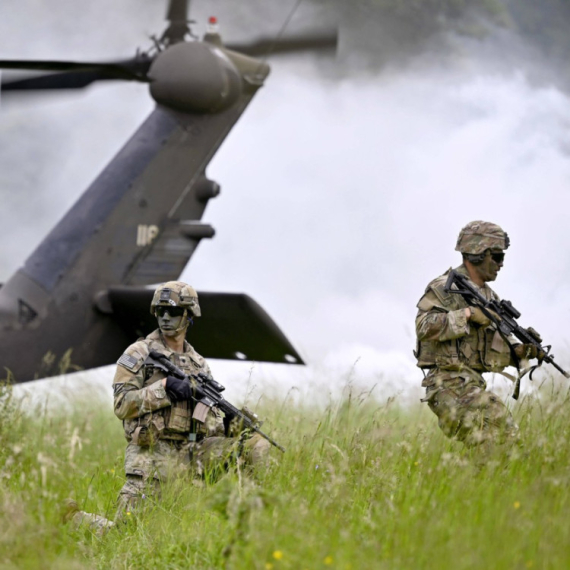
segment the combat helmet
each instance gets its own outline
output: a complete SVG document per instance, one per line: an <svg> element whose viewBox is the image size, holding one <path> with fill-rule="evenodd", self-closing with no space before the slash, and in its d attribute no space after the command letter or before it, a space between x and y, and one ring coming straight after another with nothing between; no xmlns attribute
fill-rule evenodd
<svg viewBox="0 0 570 570"><path fill-rule="evenodd" d="M506 250L510 244L510 240L507 233L499 226L490 222L480 221L472 221L462 228L459 234L455 250L465 254L478 255L483 253L488 249L497 249Z"/></svg>
<svg viewBox="0 0 570 570"><path fill-rule="evenodd" d="M158 287L155 292L151 303L150 310L151 314L155 315L157 306L164 306L181 307L185 309L194 317L200 317L201 313L196 290L192 287L183 282L177 281L171 281L163 284Z"/></svg>

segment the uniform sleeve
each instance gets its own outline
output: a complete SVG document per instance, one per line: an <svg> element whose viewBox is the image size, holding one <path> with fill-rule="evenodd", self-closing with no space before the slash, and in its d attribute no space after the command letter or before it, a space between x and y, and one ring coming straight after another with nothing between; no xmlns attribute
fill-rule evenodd
<svg viewBox="0 0 570 570"><path fill-rule="evenodd" d="M433 340L441 342L456 339L468 335L470 331L470 327L468 323L464 308L448 311L442 307L433 291L428 290L418 304L418 312L416 318L416 332L418 340L423 341Z"/></svg>
<svg viewBox="0 0 570 570"><path fill-rule="evenodd" d="M144 388L144 375L143 358L138 358L136 363L129 369L130 364L123 356L119 361L113 382L114 396L114 413L120 420L136 418L148 413L172 405L160 380ZM125 361L127 366L121 364L121 360Z"/></svg>

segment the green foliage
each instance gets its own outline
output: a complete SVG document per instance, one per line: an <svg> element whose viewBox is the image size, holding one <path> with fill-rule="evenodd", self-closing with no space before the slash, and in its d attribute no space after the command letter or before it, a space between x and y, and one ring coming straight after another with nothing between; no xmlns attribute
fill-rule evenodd
<svg viewBox="0 0 570 570"><path fill-rule="evenodd" d="M509 456L500 453L483 467L460 444L446 440L437 428L436 419L425 406L399 407L395 401L380 405L367 394L357 396L354 391L324 408L268 400L259 412L272 419L263 426L288 448L284 456L274 449L271 462L252 476L241 471L227 474L213 486L179 479L164 488L161 502L149 502L141 512L101 537L60 521L66 498L73 497L83 510L112 517L115 498L123 483L122 458L125 444L120 423L113 415L109 404L89 397L75 404L74 413L25 412L13 399L7 386L0 395L0 568L219 568L272 570L306 568L564 568L570 561L568 509L570 505L569 425L566 418L570 404L565 394L542 387L541 398L527 398L517 405L515 413L521 429L524 448Z"/></svg>

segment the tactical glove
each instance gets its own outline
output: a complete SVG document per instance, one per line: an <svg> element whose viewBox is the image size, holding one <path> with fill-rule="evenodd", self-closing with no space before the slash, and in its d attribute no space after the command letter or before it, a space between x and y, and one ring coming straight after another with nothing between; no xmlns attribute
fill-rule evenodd
<svg viewBox="0 0 570 570"><path fill-rule="evenodd" d="M182 380L174 376L168 376L166 382L165 389L170 399L174 402L185 400L189 400L192 396L192 389L188 381Z"/></svg>
<svg viewBox="0 0 570 570"><path fill-rule="evenodd" d="M480 307L474 306L469 307L470 313L469 321L482 327L486 327L490 325L492 321L483 311ZM501 320L499 316L492 310L486 309L497 321Z"/></svg>
<svg viewBox="0 0 570 570"><path fill-rule="evenodd" d="M536 346L532 344L518 344L514 349L516 356L520 359L528 360L538 358L540 362L545 356L544 352Z"/></svg>

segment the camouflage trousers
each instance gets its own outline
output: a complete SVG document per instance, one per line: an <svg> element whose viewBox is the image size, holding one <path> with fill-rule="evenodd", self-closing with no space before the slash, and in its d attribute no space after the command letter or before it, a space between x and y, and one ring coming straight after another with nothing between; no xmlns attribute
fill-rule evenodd
<svg viewBox="0 0 570 570"><path fill-rule="evenodd" d="M473 448L477 447L484 451L489 452L499 446L518 443L518 428L510 412L498 396L486 390L486 384L482 376L474 371L461 371L457 372L441 371L435 369L425 378L426 394L425 400L438 418L439 427L447 437L461 441L468 447Z"/></svg>
<svg viewBox="0 0 570 570"><path fill-rule="evenodd" d="M239 463L246 471L266 462L269 454L270 443L257 434L247 438L209 437L195 444L183 441L162 440L152 447L128 445L125 460L126 480L119 493L115 521L102 516L81 511L76 506L69 508L65 519L73 521L75 527L84 526L99 535L103 534L118 522L123 521L146 502L160 500L161 485L166 483L174 477L187 476L213 481L233 466Z"/></svg>
<svg viewBox="0 0 570 570"><path fill-rule="evenodd" d="M119 518L137 508L143 500L151 498L156 501L160 496L160 485L173 478L189 474L195 478L213 481L238 462L246 471L267 461L270 447L270 443L257 434L247 438L208 437L197 443L162 440L152 447L128 446L125 459L127 479L119 494L117 514Z"/></svg>

